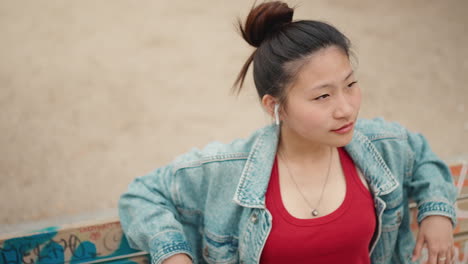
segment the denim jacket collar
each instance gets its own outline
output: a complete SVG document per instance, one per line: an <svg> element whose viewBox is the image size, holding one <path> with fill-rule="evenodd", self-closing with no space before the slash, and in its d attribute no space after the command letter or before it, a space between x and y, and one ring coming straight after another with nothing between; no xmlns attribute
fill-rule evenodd
<svg viewBox="0 0 468 264"><path fill-rule="evenodd" d="M360 131L356 129L354 132L353 139L345 148L348 153L352 158L357 167L360 169L367 181L374 195L379 196L388 194L393 191L398 187L399 183L388 167L379 153L369 138Z"/></svg>
<svg viewBox="0 0 468 264"><path fill-rule="evenodd" d="M265 196L271 173L279 139L278 135L279 131L276 125L271 125L262 129L260 134L255 141L253 145L242 172L238 186L233 200L241 206L255 208L265 208Z"/></svg>
<svg viewBox="0 0 468 264"><path fill-rule="evenodd" d="M276 125L271 125L264 128L255 141L253 145L242 172L233 200L241 206L253 208L265 208L265 192L266 192L277 149L279 131ZM388 194L397 188L399 184L395 177L390 170L370 140L361 132L356 129L352 140L345 148L365 177L374 195L378 196Z"/></svg>

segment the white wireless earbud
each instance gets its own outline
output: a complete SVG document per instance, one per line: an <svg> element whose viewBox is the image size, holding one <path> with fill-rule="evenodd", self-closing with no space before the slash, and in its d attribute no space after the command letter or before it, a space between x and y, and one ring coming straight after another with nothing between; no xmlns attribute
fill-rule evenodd
<svg viewBox="0 0 468 264"><path fill-rule="evenodd" d="M277 103L276 105L275 103L274 110L275 124L278 125L280 125L279 113L279 109L280 105Z"/></svg>

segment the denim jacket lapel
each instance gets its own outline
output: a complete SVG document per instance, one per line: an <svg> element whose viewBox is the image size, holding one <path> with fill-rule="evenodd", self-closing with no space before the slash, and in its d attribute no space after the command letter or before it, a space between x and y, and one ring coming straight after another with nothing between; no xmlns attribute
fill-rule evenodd
<svg viewBox="0 0 468 264"><path fill-rule="evenodd" d="M399 184L397 180L390 170L373 144L365 135L358 130L355 130L352 140L345 148L355 163L361 171L368 182L373 193L377 196L388 194L397 188Z"/></svg>
<svg viewBox="0 0 468 264"><path fill-rule="evenodd" d="M278 143L278 129L276 125L269 125L263 129L253 145L242 172L233 200L241 206L253 208L265 208L265 194L269 181Z"/></svg>

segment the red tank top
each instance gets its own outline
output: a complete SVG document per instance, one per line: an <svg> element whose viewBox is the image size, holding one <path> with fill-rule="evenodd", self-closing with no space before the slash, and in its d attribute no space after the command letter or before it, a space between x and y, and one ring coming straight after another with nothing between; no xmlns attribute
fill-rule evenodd
<svg viewBox="0 0 468 264"><path fill-rule="evenodd" d="M280 191L278 166L276 158L274 163L269 184L266 195L266 206L272 215L272 228L262 252L261 264L291 263L338 264L346 263L365 264L370 264L369 248L376 224L373 198L360 179L352 160L343 148L338 148L341 165L346 179L346 194L343 202L334 212L321 217L310 219L299 219L289 214L283 204Z"/></svg>

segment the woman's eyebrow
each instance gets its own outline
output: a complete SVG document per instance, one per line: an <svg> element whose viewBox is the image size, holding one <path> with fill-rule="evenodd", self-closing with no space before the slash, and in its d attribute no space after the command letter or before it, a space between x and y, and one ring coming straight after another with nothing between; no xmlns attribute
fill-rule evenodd
<svg viewBox="0 0 468 264"><path fill-rule="evenodd" d="M348 79L354 72L354 70L351 70L351 71L346 77L344 80L344 81Z"/></svg>
<svg viewBox="0 0 468 264"><path fill-rule="evenodd" d="M312 88L312 90L321 89L326 88L332 86L331 84L325 83L326 84L319 85ZM354 70L351 70L351 72L347 74L347 75L344 79L343 81L347 81L346 80L351 77L354 72Z"/></svg>

